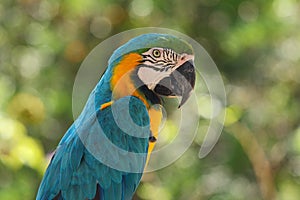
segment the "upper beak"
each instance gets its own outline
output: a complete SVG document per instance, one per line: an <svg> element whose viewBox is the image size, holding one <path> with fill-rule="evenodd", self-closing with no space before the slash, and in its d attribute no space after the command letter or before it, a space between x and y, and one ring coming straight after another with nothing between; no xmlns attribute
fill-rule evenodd
<svg viewBox="0 0 300 200"><path fill-rule="evenodd" d="M182 98L178 108L179 108L187 101L190 96L195 84L195 70L193 62L193 60L190 60L185 62L181 65L173 72L172 72L170 76L163 79L158 83L154 89L155 92L161 95L168 96L181 96Z"/></svg>

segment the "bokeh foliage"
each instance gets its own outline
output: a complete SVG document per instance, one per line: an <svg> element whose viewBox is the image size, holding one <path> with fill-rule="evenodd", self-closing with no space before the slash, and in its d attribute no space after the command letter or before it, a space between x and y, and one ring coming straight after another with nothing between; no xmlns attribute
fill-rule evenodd
<svg viewBox="0 0 300 200"><path fill-rule="evenodd" d="M228 97L227 116L223 133L214 150L205 159L199 160L198 153L202 140L198 138L184 155L172 165L159 171L145 175L135 197L139 199L279 199L297 200L300 196L300 86L300 2L296 0L267 0L263 1L219 0L192 0L188 1L172 0L161 1L157 0L101 0L1 0L0 5L0 174L0 199L34 199L42 175L52 153L63 134L73 121L71 96L74 79L81 62L91 49L107 37L125 30L145 26L154 26L174 29L187 34L204 46L216 63L224 79ZM205 123L200 123L200 129L206 127ZM202 118L208 116L202 112Z"/></svg>

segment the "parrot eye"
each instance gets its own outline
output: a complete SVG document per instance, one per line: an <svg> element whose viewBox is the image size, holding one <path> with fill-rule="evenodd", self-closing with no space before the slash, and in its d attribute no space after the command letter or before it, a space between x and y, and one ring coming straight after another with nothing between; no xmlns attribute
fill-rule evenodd
<svg viewBox="0 0 300 200"><path fill-rule="evenodd" d="M159 58L161 54L160 50L156 49L154 49L152 53L152 54L155 58Z"/></svg>

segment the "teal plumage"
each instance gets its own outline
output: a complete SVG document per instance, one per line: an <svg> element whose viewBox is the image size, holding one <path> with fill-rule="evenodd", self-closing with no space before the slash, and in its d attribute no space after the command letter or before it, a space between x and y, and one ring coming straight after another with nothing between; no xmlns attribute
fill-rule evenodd
<svg viewBox="0 0 300 200"><path fill-rule="evenodd" d="M146 34L131 40L127 43L116 50L109 60L107 69L99 82L91 93L83 110L78 118L67 131L61 140L41 182L36 199L41 200L61 199L66 200L76 199L127 200L131 199L139 183L146 163L149 144L149 139L152 135L151 122L149 114L150 105L159 102L160 97L145 87L142 87L143 91L138 91L143 94L139 96L129 95L115 98L112 89L112 79L115 75L114 73L115 67L121 63L125 56L132 52L139 53L153 47L160 47L176 49L178 53L192 53L191 47L183 41L173 36L162 34ZM113 102L110 106L100 107L109 102Z"/></svg>
<svg viewBox="0 0 300 200"><path fill-rule="evenodd" d="M86 137L84 143L81 139L84 137L78 135L77 128L81 131L86 131L81 127L75 128L76 121L71 127L63 138L58 147L45 174L43 181L38 192L37 199L52 199L60 193L62 199L93 199L96 193L97 183L100 189L102 198L106 200L125 199L130 199L139 183L145 163L148 143L148 137L141 138L137 138L124 133L115 123L110 107L103 110L98 110L96 114L96 121L93 116L90 120L83 121L87 127L93 127L98 121L103 129L103 133L93 132L97 129L90 128L84 133ZM133 152L144 153L144 156L140 157L140 161L136 161L134 165L139 165L140 169L140 173L130 173L117 170L107 166L98 160L87 150L85 146L92 148L89 142L94 139L93 134L105 134L110 141L121 148ZM149 119L145 106L140 100L135 97L125 97L115 102L115 104L121 104L127 99L130 99L130 107L135 107L139 112L132 115L134 121L145 127L149 127ZM118 159L115 154L104 147L100 151L105 151L102 155L107 156L107 159L115 158L118 163ZM130 164L128 160L121 159L128 169ZM149 128L140 134L150 135Z"/></svg>

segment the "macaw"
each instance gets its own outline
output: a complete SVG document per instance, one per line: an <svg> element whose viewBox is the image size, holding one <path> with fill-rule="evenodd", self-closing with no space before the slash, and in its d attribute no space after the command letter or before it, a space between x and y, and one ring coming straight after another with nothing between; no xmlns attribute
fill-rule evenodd
<svg viewBox="0 0 300 200"><path fill-rule="evenodd" d="M193 90L195 83L195 70L193 62L194 57L191 45L178 37L167 34L148 33L135 37L114 51L108 62L108 66L105 72L91 93L82 112L67 131L61 140L51 160L40 185L36 200L50 200L55 199L71 200L75 199L124 200L132 199L155 144L158 136L159 126L163 116L162 111L163 97L181 97L179 107L185 103Z"/></svg>

